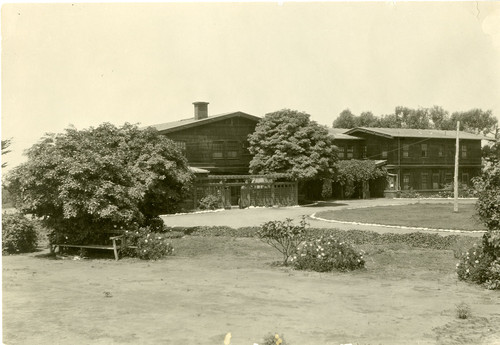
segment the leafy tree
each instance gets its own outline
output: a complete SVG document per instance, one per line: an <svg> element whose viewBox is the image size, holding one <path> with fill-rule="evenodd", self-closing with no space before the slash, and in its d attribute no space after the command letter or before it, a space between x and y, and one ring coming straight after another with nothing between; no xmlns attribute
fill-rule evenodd
<svg viewBox="0 0 500 345"><path fill-rule="evenodd" d="M398 106L395 110L395 114L401 119L401 128L407 128L430 129L430 117L427 109L423 108L416 109L412 109L407 107Z"/></svg>
<svg viewBox="0 0 500 345"><path fill-rule="evenodd" d="M158 214L173 212L186 194L192 175L182 154L171 141L153 129L139 130L135 125L126 124L120 128L107 123L98 127L85 130L67 129L63 134L48 134L27 151L28 161L13 169L7 176L8 188L14 198L16 206L21 212L33 214L44 218L46 225L57 233L71 234L80 239L84 239L95 231L112 229L116 227L128 227L135 223L141 225Z"/></svg>
<svg viewBox="0 0 500 345"><path fill-rule="evenodd" d="M368 111L369 112L362 112L357 119L357 126L360 127L379 127L379 120L372 112Z"/></svg>
<svg viewBox="0 0 500 345"><path fill-rule="evenodd" d="M356 184L366 182L387 176L387 171L383 168L378 168L373 160L341 160L336 163L336 173L333 179L336 182L340 183L345 189L345 193L347 198L353 195Z"/></svg>
<svg viewBox="0 0 500 345"><path fill-rule="evenodd" d="M395 114L387 114L381 116L379 122L379 126L376 127L387 128L401 128L401 119Z"/></svg>
<svg viewBox="0 0 500 345"><path fill-rule="evenodd" d="M485 145L482 149L482 156L488 163L492 164L496 164L500 163L500 142L497 141L496 143L491 146Z"/></svg>
<svg viewBox="0 0 500 345"><path fill-rule="evenodd" d="M489 133L495 133L495 130L498 125L498 120L493 114L491 110L485 111L478 109L470 109L472 110L461 112L456 112L451 115L452 123L457 123L455 122L460 121L461 130L477 134L481 133L485 135Z"/></svg>
<svg viewBox="0 0 500 345"><path fill-rule="evenodd" d="M329 135L327 128L310 120L310 115L306 113L288 109L284 109L276 112L267 114L257 125L254 133L249 135L250 151L254 156L250 164L251 173L265 174L276 173L285 173L291 178L303 179L328 178L334 173L334 165L337 159L335 147L333 141L333 137Z"/></svg>
<svg viewBox="0 0 500 345"><path fill-rule="evenodd" d="M450 116L448 112L441 107L435 106L428 108L422 108L415 109L402 106L397 106L392 114L382 115L378 117L369 112L365 112L358 116L351 113L349 109L342 111L338 117L333 123L333 128L353 128L361 126L370 127L397 128L429 129L448 130L455 130L457 121L461 121L461 130L476 134L481 134L496 133L498 130L498 119L493 115L491 110L485 111L478 109L454 113Z"/></svg>
<svg viewBox="0 0 500 345"><path fill-rule="evenodd" d="M333 123L333 128L346 128L348 129L357 127L358 125L357 117L348 109L346 109L341 112L337 118Z"/></svg>
<svg viewBox="0 0 500 345"><path fill-rule="evenodd" d="M1 154L2 156L10 152L11 152L8 148L12 143L12 139L7 139L5 140L1 140ZM4 168L7 164L8 163L2 162L2 168Z"/></svg>
<svg viewBox="0 0 500 345"><path fill-rule="evenodd" d="M448 112L441 107L437 106L434 106L428 110L430 119L432 122L432 128L446 130L452 130L453 123L452 123Z"/></svg>

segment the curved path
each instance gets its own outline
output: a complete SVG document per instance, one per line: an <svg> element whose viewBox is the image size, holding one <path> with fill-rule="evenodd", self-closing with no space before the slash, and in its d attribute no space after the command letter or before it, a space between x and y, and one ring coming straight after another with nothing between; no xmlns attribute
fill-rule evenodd
<svg viewBox="0 0 500 345"><path fill-rule="evenodd" d="M200 213L194 213L175 215L167 215L161 216L167 226L229 226L235 228L249 226L259 226L265 222L273 220L283 220L287 218L291 218L298 222L302 216L307 216L310 227L323 228L335 228L345 230L368 230L380 233L392 232L403 233L407 233L419 231L429 231L443 235L458 234L455 232L432 230L426 230L411 228L388 226L378 226L366 224L350 224L342 222L328 221L311 218L311 216L320 211L349 209L354 208L367 208L368 213L370 207L378 206L401 205L420 203L452 203L453 201L449 199L370 199L366 200L342 200L326 202L321 202L316 205L288 207L256 208L223 210L214 212ZM483 233L473 232L460 232L465 235L480 237ZM459 203L476 203L475 199L462 199Z"/></svg>

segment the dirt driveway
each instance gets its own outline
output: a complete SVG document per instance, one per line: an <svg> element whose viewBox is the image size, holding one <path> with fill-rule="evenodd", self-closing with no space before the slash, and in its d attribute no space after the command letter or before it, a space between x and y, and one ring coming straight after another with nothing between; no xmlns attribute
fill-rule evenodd
<svg viewBox="0 0 500 345"><path fill-rule="evenodd" d="M453 201L446 199L369 199L367 200L343 200L319 203L315 205L290 207L254 208L225 210L214 212L177 215L169 215L161 216L168 226L222 226L224 225L232 227L259 226L265 222L273 220L283 220L290 217L298 222L303 215L310 216L317 212L331 210L339 210L349 208L365 208L368 213L371 207L378 206L401 205L417 203L449 203ZM343 230L357 229L360 230L369 230L381 233L389 232L408 233L417 231L410 229L397 229L390 227L383 227L364 225L355 225L338 222L326 222L309 218L308 221L311 227L324 228L335 228ZM461 199L460 203L475 203L477 200L469 199ZM469 233L466 235L479 237L483 234L477 233ZM450 232L435 232L444 235L450 235Z"/></svg>

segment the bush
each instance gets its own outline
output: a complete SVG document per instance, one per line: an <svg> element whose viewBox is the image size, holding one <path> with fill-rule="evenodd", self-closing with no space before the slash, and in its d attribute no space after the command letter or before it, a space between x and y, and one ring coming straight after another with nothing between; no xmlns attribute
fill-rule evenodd
<svg viewBox="0 0 500 345"><path fill-rule="evenodd" d="M285 336L281 336L277 333L273 334L274 333L271 333L267 335L261 343L261 345L286 345L287 343L284 337Z"/></svg>
<svg viewBox="0 0 500 345"><path fill-rule="evenodd" d="M490 164L485 167L481 176L473 179L474 185L478 194L478 200L476 207L479 217L488 228L489 230L483 237L482 245L474 247L464 254L457 266L457 273L460 280L468 281L478 284L482 284L489 289L500 289L500 208L499 204L500 196L500 164Z"/></svg>
<svg viewBox="0 0 500 345"><path fill-rule="evenodd" d="M414 191L411 187L409 190L402 190L399 197L402 198L420 198L421 196L418 192Z"/></svg>
<svg viewBox="0 0 500 345"><path fill-rule="evenodd" d="M150 227L141 228L136 231L125 231L125 240L128 247L122 253L127 256L138 257L145 260L157 260L172 254L174 250L166 235L163 233L152 232Z"/></svg>
<svg viewBox="0 0 500 345"><path fill-rule="evenodd" d="M461 319L466 319L470 317L471 315L471 311L470 307L467 303L463 302L456 306L457 310L457 317Z"/></svg>
<svg viewBox="0 0 500 345"><path fill-rule="evenodd" d="M459 185L458 192L458 197L463 198L469 198L476 197L477 195L477 191L473 188L466 185ZM436 197L445 198L453 198L454 196L454 188L453 184L446 184L443 188L444 190L438 193Z"/></svg>
<svg viewBox="0 0 500 345"><path fill-rule="evenodd" d="M487 233L483 237L483 241L482 245L476 246L473 247L463 254L459 263L457 263L457 273L460 280L466 281L478 284L482 284L487 288L492 290L496 289L500 289L500 259L495 255L498 248L490 246L490 238Z"/></svg>
<svg viewBox="0 0 500 345"><path fill-rule="evenodd" d="M327 272L335 270L342 271L348 271L363 268L365 263L363 257L363 253L357 253L350 244L338 241L333 235L325 237L321 237L315 240L305 242L299 246L297 253L291 260L294 268L301 270L311 270L319 272Z"/></svg>
<svg viewBox="0 0 500 345"><path fill-rule="evenodd" d="M35 251L38 243L38 238L37 231L38 225L36 221L27 219L24 215L16 213L18 214L3 214L2 219L2 254L22 253Z"/></svg>
<svg viewBox="0 0 500 345"><path fill-rule="evenodd" d="M154 217L152 218L147 220L146 222L146 226L148 226L152 232L163 232L164 230L164 220L159 217Z"/></svg>
<svg viewBox="0 0 500 345"><path fill-rule="evenodd" d="M283 255L283 264L287 265L289 257L296 252L298 245L304 240L306 231L306 224L305 217L303 217L299 225L293 225L292 220L288 218L284 221L272 221L264 223L258 231L257 236L264 242L275 248L277 250Z"/></svg>
<svg viewBox="0 0 500 345"><path fill-rule="evenodd" d="M201 210L213 210L223 208L223 201L220 195L212 195L212 194L204 197L199 201L198 208Z"/></svg>

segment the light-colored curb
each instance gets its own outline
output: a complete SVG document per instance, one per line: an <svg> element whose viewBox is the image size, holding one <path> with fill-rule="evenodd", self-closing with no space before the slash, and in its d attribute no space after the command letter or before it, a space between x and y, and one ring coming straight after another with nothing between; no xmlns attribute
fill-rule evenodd
<svg viewBox="0 0 500 345"><path fill-rule="evenodd" d="M309 216L309 217L315 220L333 223L337 223L357 225L368 226L381 227L412 230L422 231L441 232L464 233L486 233L486 231L476 230L467 231L467 230L443 229L437 228L415 227L400 226L394 225L389 225L370 223L355 222L335 220L330 219L326 219L316 216L316 212Z"/></svg>

